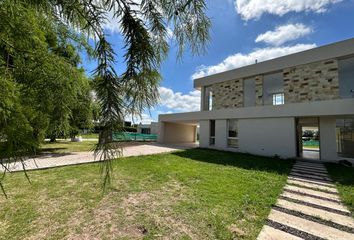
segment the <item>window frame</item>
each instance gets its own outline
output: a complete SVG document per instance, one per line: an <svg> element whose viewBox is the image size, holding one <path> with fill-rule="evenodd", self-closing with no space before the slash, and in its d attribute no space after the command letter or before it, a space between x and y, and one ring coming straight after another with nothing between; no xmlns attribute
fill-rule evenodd
<svg viewBox="0 0 354 240"><path fill-rule="evenodd" d="M216 124L215 120L209 120L209 144L210 146L215 145L215 138L216 132L215 134L216 128L216 126L214 125ZM214 127L214 135L212 135L212 122L214 123L213 125Z"/></svg>
<svg viewBox="0 0 354 240"><path fill-rule="evenodd" d="M227 119L227 147L230 148L239 148L239 132L238 119ZM229 136L230 132L230 121L236 121L236 137L231 137ZM229 140L237 140L237 145L233 145L229 143Z"/></svg>
<svg viewBox="0 0 354 240"><path fill-rule="evenodd" d="M272 96L273 106L284 105L285 103L285 96L284 92L276 92L278 93L273 93ZM277 104L277 96L281 95L279 96L281 96L281 103Z"/></svg>

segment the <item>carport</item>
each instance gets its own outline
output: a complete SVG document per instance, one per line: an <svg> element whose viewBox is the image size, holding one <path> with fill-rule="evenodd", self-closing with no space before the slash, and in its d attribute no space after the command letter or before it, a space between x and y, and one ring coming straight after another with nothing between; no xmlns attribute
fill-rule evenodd
<svg viewBox="0 0 354 240"><path fill-rule="evenodd" d="M176 120L178 121L159 121L159 129L158 142L161 143L171 144L180 143L196 143L197 141L198 128L199 122L195 121L180 121Z"/></svg>

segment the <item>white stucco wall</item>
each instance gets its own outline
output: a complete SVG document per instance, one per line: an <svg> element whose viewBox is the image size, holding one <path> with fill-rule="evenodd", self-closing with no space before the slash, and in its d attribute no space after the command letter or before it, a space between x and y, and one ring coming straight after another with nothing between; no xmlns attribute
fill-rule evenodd
<svg viewBox="0 0 354 240"><path fill-rule="evenodd" d="M227 148L227 120L215 120L215 126L216 130L215 135L215 146L209 146L209 121L200 121L200 147L209 148L214 148L224 150L236 151L267 156L273 156L276 154L283 158L287 158L296 157L296 147L295 124L294 118L259 118L255 119L238 119L239 143L239 148Z"/></svg>
<svg viewBox="0 0 354 240"><path fill-rule="evenodd" d="M336 134L335 130L336 126L336 119L333 117L320 117L319 119L320 141L320 156L322 161L334 161L338 160L336 145Z"/></svg>
<svg viewBox="0 0 354 240"><path fill-rule="evenodd" d="M227 147L227 120L216 120L215 123L215 147L218 148L222 149Z"/></svg>
<svg viewBox="0 0 354 240"><path fill-rule="evenodd" d="M238 123L239 133L239 149L241 152L245 152L253 154L268 156L273 156L276 154L283 158L289 158L296 157L296 145L295 126L295 122L294 118L265 118L261 119L240 119Z"/></svg>
<svg viewBox="0 0 354 240"><path fill-rule="evenodd" d="M146 128L150 129L150 134L159 134L159 123L157 122L152 122L149 124L142 124L140 123L137 127L137 133L142 133L142 129Z"/></svg>
<svg viewBox="0 0 354 240"><path fill-rule="evenodd" d="M204 120L199 122L199 146L203 148L205 148L209 147L209 143L210 129L210 124L209 120Z"/></svg>
<svg viewBox="0 0 354 240"><path fill-rule="evenodd" d="M151 122L150 126L151 132L151 134L159 134L159 130L158 123L156 122Z"/></svg>

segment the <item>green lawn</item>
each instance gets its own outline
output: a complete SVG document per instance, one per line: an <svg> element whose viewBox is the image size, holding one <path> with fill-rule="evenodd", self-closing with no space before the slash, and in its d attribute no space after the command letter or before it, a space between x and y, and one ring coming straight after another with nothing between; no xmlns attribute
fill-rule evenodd
<svg viewBox="0 0 354 240"><path fill-rule="evenodd" d="M340 195L342 200L352 213L354 218L354 168L352 167L345 167L338 164L331 163L327 163L326 166L330 175L335 182Z"/></svg>
<svg viewBox="0 0 354 240"><path fill-rule="evenodd" d="M90 133L86 134L81 134L80 136L84 139L98 139L98 133Z"/></svg>
<svg viewBox="0 0 354 240"><path fill-rule="evenodd" d="M93 141L71 142L70 140L57 140L57 142L52 142L54 143L49 142L45 142L45 143L41 145L41 151L44 152L61 153L74 152L91 151L94 147L97 142Z"/></svg>
<svg viewBox="0 0 354 240"><path fill-rule="evenodd" d="M114 176L112 188L107 195L101 195L99 168L98 164L89 164L28 172L32 183L28 183L23 173L7 174L4 184L9 198L0 197L0 239L123 239L255 239L286 181L287 175L293 162L289 160L283 160L233 153L199 149L194 149L174 153L123 158L114 162Z"/></svg>

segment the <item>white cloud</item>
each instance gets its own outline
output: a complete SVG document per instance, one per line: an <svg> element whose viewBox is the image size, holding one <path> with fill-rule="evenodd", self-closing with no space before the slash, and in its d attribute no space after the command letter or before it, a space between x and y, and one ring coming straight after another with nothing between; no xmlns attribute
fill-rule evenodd
<svg viewBox="0 0 354 240"><path fill-rule="evenodd" d="M115 17L114 16L114 11L112 10L107 13L107 20L106 18L104 25L103 23L103 28L111 32L112 33L121 33L120 24L119 19Z"/></svg>
<svg viewBox="0 0 354 240"><path fill-rule="evenodd" d="M279 46L285 43L286 42L294 40L302 37L311 33L312 32L312 28L303 24L299 23L295 23L297 24L289 24L276 27L274 31L268 31L262 34L258 35L258 36L255 41L256 42L264 42L271 45L275 46Z"/></svg>
<svg viewBox="0 0 354 240"><path fill-rule="evenodd" d="M152 119L151 115L146 113L142 113L141 116L135 115L133 116L129 114L130 115L125 116L125 121L129 121L133 123L134 124L138 124L140 123L145 124L149 124L155 120L153 119Z"/></svg>
<svg viewBox="0 0 354 240"><path fill-rule="evenodd" d="M160 105L172 110L173 112L180 111L184 112L199 111L200 109L200 91L197 90L191 91L187 94L183 94L180 92L174 92L172 89L164 87L160 87L159 89L160 99Z"/></svg>
<svg viewBox="0 0 354 240"><path fill-rule="evenodd" d="M237 53L228 57L218 64L213 66L200 66L192 76L192 79L200 78L206 76L222 72L255 63L256 59L259 62L290 54L293 53L303 51L312 48L316 47L316 44L298 44L293 46L273 47L268 47L259 49L255 49L254 51L247 54Z"/></svg>
<svg viewBox="0 0 354 240"><path fill-rule="evenodd" d="M107 14L105 23L103 24L103 28L110 31L112 33L121 33L120 17L119 16L114 17L114 15L115 11L113 7ZM131 2L137 5L130 5L131 9L136 11L140 10L141 0L132 0ZM117 9L119 8L116 2L116 5L115 5ZM136 16L140 17L140 13Z"/></svg>
<svg viewBox="0 0 354 240"><path fill-rule="evenodd" d="M275 15L282 16L287 13L292 12L313 12L318 13L325 12L329 5L338 3L343 0L235 0L236 9L237 13L241 15L244 20L258 19L265 13L273 14Z"/></svg>
<svg viewBox="0 0 354 240"><path fill-rule="evenodd" d="M159 115L162 114L170 114L174 113L174 112L170 110L168 111L159 111L155 112Z"/></svg>

